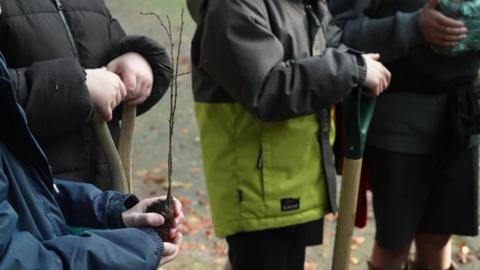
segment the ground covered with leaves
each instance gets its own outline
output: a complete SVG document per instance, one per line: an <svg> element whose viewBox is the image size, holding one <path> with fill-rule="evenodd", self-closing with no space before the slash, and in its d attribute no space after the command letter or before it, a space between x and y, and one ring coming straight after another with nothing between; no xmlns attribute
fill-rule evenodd
<svg viewBox="0 0 480 270"><path fill-rule="evenodd" d="M222 269L226 260L227 246L224 240L215 237L210 216L210 212L202 170L198 132L195 121L191 91L190 75L180 77L180 84L174 143L174 166L173 183L174 195L183 202L186 219L182 227L185 235L181 252L175 261L161 269L174 270L187 269L191 270ZM137 120L135 131L134 154L134 192L144 197L166 194L169 102L168 98L164 98L157 106ZM154 17L141 15L140 12L158 12L164 15L169 15L175 28L178 29L181 10L184 6L185 0L141 0L137 1L125 0L106 0L114 17L118 19L127 32L131 34L145 34L153 37L166 46L166 38ZM324 245L308 248L305 269L329 269L334 238L335 216L328 216L326 220ZM352 245L351 269L365 269L365 262L371 251L374 227L373 214L369 212L369 223L366 229L356 230ZM455 260L460 263L460 269L465 270L480 269L480 237L475 238L456 238L453 250ZM183 36L184 45L180 62L181 73L191 71L189 58L190 42L194 29L194 25L189 16L186 16L186 30Z"/></svg>

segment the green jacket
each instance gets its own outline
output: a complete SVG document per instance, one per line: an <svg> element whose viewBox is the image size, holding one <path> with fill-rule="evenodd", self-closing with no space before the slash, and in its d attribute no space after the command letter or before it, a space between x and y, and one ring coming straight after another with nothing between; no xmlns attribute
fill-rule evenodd
<svg viewBox="0 0 480 270"><path fill-rule="evenodd" d="M304 223L322 218L326 213L336 210L335 195L335 175L331 146L333 130L331 126L331 105L338 103L355 87L363 83L365 76L362 58L338 43L341 33L331 22L331 18L323 1L314 1L306 6L303 0L207 0L203 1L193 0L188 3L192 14L198 25L192 45L193 83L196 113L201 136L202 151L208 190L216 234L223 237L243 231L250 231L281 227Z"/></svg>

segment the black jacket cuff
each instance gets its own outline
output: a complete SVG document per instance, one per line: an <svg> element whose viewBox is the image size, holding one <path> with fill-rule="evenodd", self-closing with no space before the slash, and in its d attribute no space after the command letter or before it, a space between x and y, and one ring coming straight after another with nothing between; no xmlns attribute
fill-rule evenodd
<svg viewBox="0 0 480 270"><path fill-rule="evenodd" d="M139 199L135 195L131 194L124 195L124 194L117 193L111 197L108 204L107 209L107 216L108 228L113 229L124 228L126 227L123 221L122 214L125 210L129 209L138 203Z"/></svg>

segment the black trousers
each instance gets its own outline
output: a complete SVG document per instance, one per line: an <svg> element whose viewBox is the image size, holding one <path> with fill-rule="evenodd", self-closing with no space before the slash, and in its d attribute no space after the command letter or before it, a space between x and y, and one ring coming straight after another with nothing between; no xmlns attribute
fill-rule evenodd
<svg viewBox="0 0 480 270"><path fill-rule="evenodd" d="M315 237L319 238L319 244L321 241L323 222L318 221L309 223L281 228L250 232L241 232L226 238L229 248L229 259L232 266L232 270L304 270L305 253L306 245L311 244L312 234L312 228L316 228Z"/></svg>

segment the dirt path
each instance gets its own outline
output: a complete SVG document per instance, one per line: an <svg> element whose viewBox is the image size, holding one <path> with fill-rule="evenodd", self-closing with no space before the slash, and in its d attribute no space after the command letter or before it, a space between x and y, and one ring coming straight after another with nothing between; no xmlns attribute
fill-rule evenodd
<svg viewBox="0 0 480 270"><path fill-rule="evenodd" d="M190 270L221 269L226 259L226 245L224 241L216 238L213 234L205 185L202 173L202 168L197 127L195 123L189 75L181 78L181 90L179 94L179 107L176 120L174 163L175 195L183 201L188 219L184 226L186 235L182 252L175 261L162 269L166 270L192 269ZM157 106L137 121L134 154L134 191L144 198L164 193L166 170L168 111L168 99L163 99ZM140 0L136 1L128 0L107 0L113 14L125 28L128 33L145 34L154 37L159 41L166 40L161 34L161 30L153 17L139 15L139 11L160 11L171 16L174 25L178 25L178 19L184 0ZM326 222L324 245L311 248L307 250L307 261L305 269L329 269L333 240L335 222L333 218L328 218ZM352 269L365 269L365 261L371 249L373 236L373 218L371 212L369 216L370 222L367 228L356 231L352 263ZM181 61L184 71L190 71L188 58L190 47L189 42L193 32L193 23L187 15L187 30L183 38L185 43ZM457 253L462 245L468 246L472 253L480 251L480 238L457 238L455 244L454 253ZM475 258L472 262L462 265L460 269L467 270L480 269L480 262Z"/></svg>

